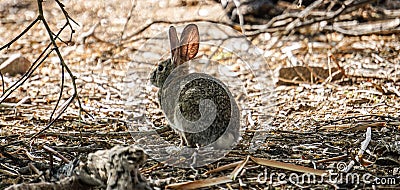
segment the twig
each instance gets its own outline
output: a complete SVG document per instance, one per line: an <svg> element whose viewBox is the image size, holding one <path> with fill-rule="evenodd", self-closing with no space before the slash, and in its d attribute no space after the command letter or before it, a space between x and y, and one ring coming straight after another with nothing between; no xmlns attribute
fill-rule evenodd
<svg viewBox="0 0 400 190"><path fill-rule="evenodd" d="M11 44L12 44L20 38L33 27L33 25L37 23L40 19L38 16L30 25L26 28L16 37L8 43L5 45L1 47L0 46L0 51L4 49L5 48L9 48Z"/></svg>
<svg viewBox="0 0 400 190"><path fill-rule="evenodd" d="M126 30L127 26L129 22L132 17L133 10L135 9L136 5L136 1L134 0L132 0L132 4L131 8L127 17L127 19L124 25L123 29L121 33L120 42L122 41L124 34Z"/></svg>
<svg viewBox="0 0 400 190"><path fill-rule="evenodd" d="M34 62L25 74L18 80L3 92L2 96L0 98L0 104L13 92L29 78L33 73L43 62L49 55L52 51L52 50L44 56L42 60L42 57L50 47L50 43L42 52L39 56Z"/></svg>
<svg viewBox="0 0 400 190"><path fill-rule="evenodd" d="M13 92L29 78L33 73L47 58L53 51L55 51L60 61L62 71L61 86L61 91L58 99L56 105L53 110L50 117L50 123L43 129L38 133L31 138L33 138L42 132L50 127L61 115L77 96L77 99L79 107L79 117L83 109L81 103L77 94L76 79L72 72L66 64L56 43L57 39L65 43L59 36L64 29L69 26L71 30L71 35L69 41L71 41L73 33L75 32L72 27L71 22L72 22L78 25L78 23L71 18L68 13L64 8L64 6L59 0L55 0L58 5L62 11L66 20L66 22L63 27L59 30L57 34L53 33L50 28L44 16L42 4L43 0L37 0L38 10L38 15L36 19L16 37L8 43L0 48L1 50L8 47L20 38L30 30L38 21L42 21L42 22L45 27L50 39L50 44L46 47L24 75L16 82L4 91L4 80L2 80L3 88L3 93L0 98L0 104ZM65 84L65 78L64 74L65 70L71 78L72 83L73 87L73 93L71 97L67 101L66 106L61 108L61 112L53 119L55 113L60 101L62 97ZM48 52L50 45L54 47ZM47 51L47 53L43 58L43 56Z"/></svg>
<svg viewBox="0 0 400 190"><path fill-rule="evenodd" d="M239 18L239 22L241 29L242 33L245 34L245 30L243 26L244 24L244 18L242 14L241 13L240 8L239 10L240 5L240 1L238 0L233 0L234 5L235 3L236 8L236 12Z"/></svg>
<svg viewBox="0 0 400 190"><path fill-rule="evenodd" d="M5 85L3 75L1 71L0 70L0 75L2 83L2 96L5 92Z"/></svg>
<svg viewBox="0 0 400 190"><path fill-rule="evenodd" d="M61 87L59 95L59 98L58 98L55 106L52 112L51 113L49 120L52 120L52 118L56 110L56 109L58 106L62 97L64 86L64 67L62 67L61 74L62 75L61 78Z"/></svg>
<svg viewBox="0 0 400 190"><path fill-rule="evenodd" d="M195 19L191 20L174 21L158 20L152 21L145 25L141 28L137 30L133 33L131 35L127 36L121 40L125 40L137 35L143 32L147 29L154 24L161 24L159 23L168 24L180 24L190 22L208 22L212 23L225 25L229 26L233 28L235 25L234 23L217 21L204 19Z"/></svg>
<svg viewBox="0 0 400 190"><path fill-rule="evenodd" d="M94 33L96 29L99 25L100 23L98 22L94 24L88 31L84 32L82 32L80 36L79 36L77 41L79 41L79 43L84 44L85 44L86 39L90 36L94 36Z"/></svg>
<svg viewBox="0 0 400 190"><path fill-rule="evenodd" d="M45 145L44 144L43 149L55 155L61 159L66 163L71 163L69 162L71 161L66 158L61 154L55 150L50 147L49 147Z"/></svg>
<svg viewBox="0 0 400 190"><path fill-rule="evenodd" d="M383 119L389 119L393 121L400 121L400 117L387 116L374 114L367 114L369 115L365 115L353 116L341 118L334 120L328 121L329 124L332 124L337 122L342 121L353 119L356 119L368 117L377 117Z"/></svg>
<svg viewBox="0 0 400 190"><path fill-rule="evenodd" d="M47 126L32 137L33 138L40 134L44 131L48 129L61 115L63 113L76 97L78 97L77 99L79 107L79 115L81 114L82 108L81 103L77 94L76 79L72 72L69 68L64 61L64 60L52 34L52 32L44 16L42 4L42 0L37 0L38 3L39 15L38 17L40 18L44 25L51 41L52 46L53 44L53 49L56 53L60 61L61 66L63 71L65 69L71 78L72 86L73 84L73 92L72 96L68 99L65 107L61 108L61 112L56 116L54 120L51 120L51 121ZM69 25L72 29L72 25L71 27L69 21L70 18L67 13L64 9L64 5L59 2L56 0L63 12L67 20L66 26L67 25ZM64 79L64 71L62 74L62 84L61 88L63 89ZM53 111L53 114L56 109L56 107ZM60 95L59 100L62 99ZM74 33L73 29L71 33ZM71 20L74 22L76 21ZM52 113L51 118L53 115Z"/></svg>
<svg viewBox="0 0 400 190"><path fill-rule="evenodd" d="M357 23L357 24L353 26L352 25L346 26L349 28L343 28L339 26L334 24L330 27L326 27L327 30L331 30L342 33L348 35L358 36L371 34L382 33L389 31L391 33L396 33L400 32L400 19L398 18L397 18L385 21L381 21L374 23L363 24Z"/></svg>
<svg viewBox="0 0 400 190"><path fill-rule="evenodd" d="M75 32L74 28L73 30L71 23L70 25L70 21L71 21L75 24L79 26L79 25L75 20L70 17L68 13L64 8L65 6L60 2L58 1L60 0L55 0L55 1L59 6L63 13L66 19L66 23L70 28L71 32L69 41L73 40L72 39L72 36Z"/></svg>
<svg viewBox="0 0 400 190"><path fill-rule="evenodd" d="M315 15L311 11L321 5L324 1L320 0L314 2L301 12L281 14L273 18L266 24L260 29L252 32L248 32L245 36L257 36L266 32L274 32L283 31L283 35L282 33L281 36L287 35L289 33L304 27L312 25L312 24L324 21L331 21L343 13L347 11L347 12L351 11L372 1L373 0L362 0L364 1L349 0L342 2L340 8L332 12L328 12L323 15L319 17L312 17L307 19L306 17L310 15ZM271 27L277 22L286 20L291 18L295 19L291 22L283 26L275 27ZM322 29L332 31L332 27L327 26Z"/></svg>
<svg viewBox="0 0 400 190"><path fill-rule="evenodd" d="M301 20L299 19L302 19L308 16L313 9L314 9L321 4L322 4L323 0L317 0L319 1L315 1L307 7L302 11L297 14L297 19L296 19L285 28L284 34L288 34L289 32L293 30L293 28L294 28L300 24L301 24Z"/></svg>

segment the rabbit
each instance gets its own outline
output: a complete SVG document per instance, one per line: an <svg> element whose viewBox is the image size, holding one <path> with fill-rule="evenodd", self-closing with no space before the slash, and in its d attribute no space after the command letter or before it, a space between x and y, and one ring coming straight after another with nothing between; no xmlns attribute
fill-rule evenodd
<svg viewBox="0 0 400 190"><path fill-rule="evenodd" d="M197 25L193 24L189 24L184 28L179 41L175 27L171 26L169 29L169 39L171 50L171 58L160 62L152 72L150 78L150 82L155 86L159 88L157 93L160 106L170 124L180 134L182 147L184 141L188 147L201 147L213 144L214 147L226 147L238 139L239 115L238 107L229 90L224 83L208 74L202 73L189 73L188 64L184 64L194 58L198 52L200 39Z"/></svg>

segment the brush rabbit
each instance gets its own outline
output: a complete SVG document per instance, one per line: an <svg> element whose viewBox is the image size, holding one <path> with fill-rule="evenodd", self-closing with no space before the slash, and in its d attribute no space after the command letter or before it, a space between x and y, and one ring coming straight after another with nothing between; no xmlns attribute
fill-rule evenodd
<svg viewBox="0 0 400 190"><path fill-rule="evenodd" d="M158 99L162 110L173 128L178 131L181 137L181 146L184 140L188 147L201 147L213 144L214 147L228 147L238 139L239 121L239 114L238 107L228 88L219 80L207 74L201 73L189 73L189 69L187 62L195 57L198 51L200 38L197 25L193 24L189 24L184 28L179 41L175 27L171 26L169 29L169 39L171 50L171 58L161 62L156 67L151 74L150 80L153 85L159 88L158 93Z"/></svg>

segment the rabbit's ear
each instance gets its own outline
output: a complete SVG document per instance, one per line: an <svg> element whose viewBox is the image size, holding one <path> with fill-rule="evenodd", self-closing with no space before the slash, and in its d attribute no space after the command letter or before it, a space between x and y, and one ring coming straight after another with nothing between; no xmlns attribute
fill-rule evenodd
<svg viewBox="0 0 400 190"><path fill-rule="evenodd" d="M179 44L179 41L175 27L171 26L169 29L169 37L171 52L171 58L173 63L178 63L176 62L179 56L179 52L178 48Z"/></svg>
<svg viewBox="0 0 400 190"><path fill-rule="evenodd" d="M181 62L178 64L181 64L194 58L196 55L198 51L199 47L199 33L197 25L193 24L188 24L184 29L181 36L180 47L180 56Z"/></svg>

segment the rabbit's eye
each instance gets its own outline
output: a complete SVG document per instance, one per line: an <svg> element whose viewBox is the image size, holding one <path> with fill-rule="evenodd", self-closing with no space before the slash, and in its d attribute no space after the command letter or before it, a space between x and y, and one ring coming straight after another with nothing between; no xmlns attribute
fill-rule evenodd
<svg viewBox="0 0 400 190"><path fill-rule="evenodd" d="M161 71L165 68L161 65L158 66L158 71Z"/></svg>

